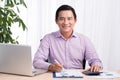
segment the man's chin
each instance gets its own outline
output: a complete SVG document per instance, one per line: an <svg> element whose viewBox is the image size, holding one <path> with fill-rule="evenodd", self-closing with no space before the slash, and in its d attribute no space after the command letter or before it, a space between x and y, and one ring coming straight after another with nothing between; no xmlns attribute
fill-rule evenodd
<svg viewBox="0 0 120 80"><path fill-rule="evenodd" d="M72 32L70 30L65 30L64 33Z"/></svg>

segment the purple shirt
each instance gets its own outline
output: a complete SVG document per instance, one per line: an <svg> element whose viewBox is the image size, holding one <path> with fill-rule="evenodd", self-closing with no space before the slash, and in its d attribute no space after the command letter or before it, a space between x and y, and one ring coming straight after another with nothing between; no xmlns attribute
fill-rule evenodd
<svg viewBox="0 0 120 80"><path fill-rule="evenodd" d="M102 64L99 58L98 57L98 56L94 47L90 40L85 36L84 36L81 34L73 32L72 36L68 39L66 41L59 31L58 31L56 32L55 32L48 34L43 38L39 47L34 57L33 64L34 67L40 69L48 69L48 68L50 64L55 62L56 59L59 63L63 64L63 67L67 69L73 68L74 69L82 69L83 67L83 62L82 64L84 57L87 60L90 66L93 64L97 64L101 66L102 68ZM46 62L46 61L48 58L49 56L50 62L51 63Z"/></svg>

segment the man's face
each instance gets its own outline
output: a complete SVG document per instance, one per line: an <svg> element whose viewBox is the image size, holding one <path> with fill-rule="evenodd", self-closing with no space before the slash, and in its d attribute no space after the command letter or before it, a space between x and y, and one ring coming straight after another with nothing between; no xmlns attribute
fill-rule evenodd
<svg viewBox="0 0 120 80"><path fill-rule="evenodd" d="M73 14L71 10L62 10L64 11L60 11L58 17L58 19L56 21L57 25L59 26L60 30L62 33L71 32L73 31L74 24L76 23L76 19L75 19Z"/></svg>

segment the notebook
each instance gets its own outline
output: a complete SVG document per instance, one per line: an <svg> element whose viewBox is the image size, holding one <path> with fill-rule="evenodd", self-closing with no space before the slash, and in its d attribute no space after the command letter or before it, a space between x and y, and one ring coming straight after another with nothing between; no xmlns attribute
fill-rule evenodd
<svg viewBox="0 0 120 80"><path fill-rule="evenodd" d="M26 45L10 44L0 43L0 72L5 73L17 74L22 75L32 76L42 73L47 72L47 70L39 69L33 69L32 64L31 48L30 46Z"/></svg>

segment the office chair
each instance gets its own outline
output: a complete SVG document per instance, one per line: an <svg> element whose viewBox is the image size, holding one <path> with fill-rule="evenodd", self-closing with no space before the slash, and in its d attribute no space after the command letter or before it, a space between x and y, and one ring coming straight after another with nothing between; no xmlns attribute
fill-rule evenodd
<svg viewBox="0 0 120 80"><path fill-rule="evenodd" d="M85 69L86 64L86 60L84 58L83 60L83 69Z"/></svg>

